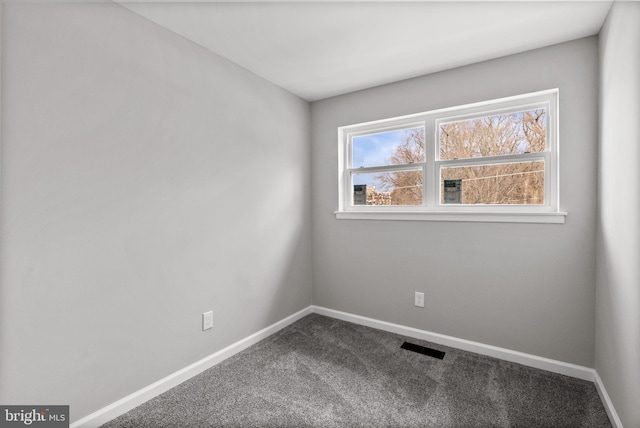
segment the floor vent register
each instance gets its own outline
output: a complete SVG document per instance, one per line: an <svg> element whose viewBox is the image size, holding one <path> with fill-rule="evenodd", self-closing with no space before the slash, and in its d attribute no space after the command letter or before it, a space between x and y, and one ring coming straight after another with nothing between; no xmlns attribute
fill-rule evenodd
<svg viewBox="0 0 640 428"><path fill-rule="evenodd" d="M407 342L404 342L401 346L401 348L407 350L415 352L439 359L443 359L445 355L445 352L440 351L430 348Z"/></svg>

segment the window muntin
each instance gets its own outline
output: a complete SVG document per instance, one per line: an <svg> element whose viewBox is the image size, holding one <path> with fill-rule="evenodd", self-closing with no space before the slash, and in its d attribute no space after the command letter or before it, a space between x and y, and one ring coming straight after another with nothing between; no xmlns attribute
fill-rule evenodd
<svg viewBox="0 0 640 428"><path fill-rule="evenodd" d="M559 212L558 189L557 89L434 111L369 123L340 127L340 199L338 212L385 212L384 218L390 218L388 213L474 213L567 214ZM425 129L414 144L423 148L418 157L402 162L387 160L386 165L359 167L352 163L352 139L365 135L378 134L391 130L402 136L414 128ZM420 196L415 195L409 204L406 199L387 204L354 204L354 185L361 183L352 180L354 176L358 178L377 178L377 182L370 181L377 191L399 193L399 187L423 191ZM454 142L451 138L452 127L477 127L478 121L483 121L489 129L500 123L514 138L507 144L504 135L493 133L493 138L499 142L484 149L477 135L466 131L467 138L456 137L466 149L453 154ZM416 169L410 176L414 181L396 182L392 188L383 186L379 177L391 175L409 167ZM444 180L459 180L460 200L452 203L451 192L445 202ZM480 189L480 182L485 182L484 190ZM447 130L450 135L446 137L441 134ZM494 186L485 185L493 180ZM397 143L394 151L403 144Z"/></svg>

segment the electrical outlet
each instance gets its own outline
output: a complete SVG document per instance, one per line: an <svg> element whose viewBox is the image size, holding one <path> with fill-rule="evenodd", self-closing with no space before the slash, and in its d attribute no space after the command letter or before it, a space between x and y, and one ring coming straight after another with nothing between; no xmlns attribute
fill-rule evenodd
<svg viewBox="0 0 640 428"><path fill-rule="evenodd" d="M414 305L416 306L419 307L424 307L424 293L415 291Z"/></svg>
<svg viewBox="0 0 640 428"><path fill-rule="evenodd" d="M214 312L210 311L202 314L202 331L213 328L213 313Z"/></svg>

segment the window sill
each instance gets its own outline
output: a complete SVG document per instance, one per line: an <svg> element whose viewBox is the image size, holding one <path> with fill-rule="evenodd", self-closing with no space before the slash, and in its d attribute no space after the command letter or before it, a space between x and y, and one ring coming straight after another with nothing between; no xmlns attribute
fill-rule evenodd
<svg viewBox="0 0 640 428"><path fill-rule="evenodd" d="M389 220L412 221L436 221L459 222L483 222L506 223L539 223L564 224L567 212L531 213L463 212L440 212L396 211L374 212L352 211L335 211L336 219L365 220Z"/></svg>

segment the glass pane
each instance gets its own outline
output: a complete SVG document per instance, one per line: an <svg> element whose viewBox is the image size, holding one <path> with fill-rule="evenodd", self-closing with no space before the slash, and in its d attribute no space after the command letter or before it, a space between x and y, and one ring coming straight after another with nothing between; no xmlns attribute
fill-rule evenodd
<svg viewBox="0 0 640 428"><path fill-rule="evenodd" d="M543 108L519 112L509 113L441 124L439 128L440 160L446 160L541 152L546 149L547 110Z"/></svg>
<svg viewBox="0 0 640 428"><path fill-rule="evenodd" d="M544 161L511 163L487 165L441 168L441 204L447 204L458 203L470 205L475 204L508 204L523 205L544 204Z"/></svg>
<svg viewBox="0 0 640 428"><path fill-rule="evenodd" d="M421 205L423 192L422 187L422 170L413 170L409 171L397 171L393 172L353 174L352 177L353 197L352 201L353 205Z"/></svg>
<svg viewBox="0 0 640 428"><path fill-rule="evenodd" d="M352 168L416 163L425 161L424 128L420 127L404 129L352 137Z"/></svg>

